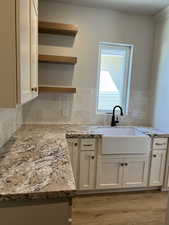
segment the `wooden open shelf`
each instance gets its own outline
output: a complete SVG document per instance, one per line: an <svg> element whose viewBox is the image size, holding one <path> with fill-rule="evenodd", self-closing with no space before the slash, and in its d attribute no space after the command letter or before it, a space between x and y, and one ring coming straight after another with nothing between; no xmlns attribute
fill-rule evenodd
<svg viewBox="0 0 169 225"><path fill-rule="evenodd" d="M39 86L39 92L49 92L64 93L76 93L76 88L70 87L53 86Z"/></svg>
<svg viewBox="0 0 169 225"><path fill-rule="evenodd" d="M76 35L78 31L78 27L74 25L68 24L57 23L51 22L39 21L39 33L45 33L61 35L71 36L75 36Z"/></svg>
<svg viewBox="0 0 169 225"><path fill-rule="evenodd" d="M77 62L77 58L75 57L59 56L51 55L41 55L40 53L39 58L39 62L50 63L64 64L75 65Z"/></svg>

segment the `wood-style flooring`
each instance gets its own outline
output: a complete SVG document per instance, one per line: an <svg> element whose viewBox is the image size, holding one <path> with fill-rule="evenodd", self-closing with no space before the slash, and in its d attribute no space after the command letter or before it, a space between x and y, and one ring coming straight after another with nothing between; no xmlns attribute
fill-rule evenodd
<svg viewBox="0 0 169 225"><path fill-rule="evenodd" d="M77 197L73 200L73 225L164 225L165 217L165 212L167 203L168 193L164 192L154 191L153 192L121 193L105 194Z"/></svg>

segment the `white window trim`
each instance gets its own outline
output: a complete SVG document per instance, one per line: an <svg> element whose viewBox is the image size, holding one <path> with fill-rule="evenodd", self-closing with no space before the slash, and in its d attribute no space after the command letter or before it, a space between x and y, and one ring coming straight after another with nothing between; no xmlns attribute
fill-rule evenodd
<svg viewBox="0 0 169 225"><path fill-rule="evenodd" d="M101 45L106 45L111 47L112 46L117 46L130 47L131 51L129 62L128 75L128 85L126 93L127 93L126 106L126 108L124 110L124 114L126 114L127 116L129 109L130 94L131 90L131 81L133 65L133 58L134 50L134 46L133 44L121 43L114 43L104 42L100 42L99 45L98 63L97 74L96 92L96 114L100 115L111 114L112 114L113 108L112 108L111 112L110 110L98 111L99 97L100 78L101 60Z"/></svg>

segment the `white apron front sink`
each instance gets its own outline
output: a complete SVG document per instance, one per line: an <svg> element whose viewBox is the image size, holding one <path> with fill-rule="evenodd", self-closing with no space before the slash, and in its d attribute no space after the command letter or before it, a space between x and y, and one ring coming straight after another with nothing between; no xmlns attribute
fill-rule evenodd
<svg viewBox="0 0 169 225"><path fill-rule="evenodd" d="M102 154L109 154L107 155L116 154L147 154L150 152L151 148L151 138L143 133L139 131L135 128L126 128L122 127L124 128L101 128L100 131L103 135L102 140Z"/></svg>

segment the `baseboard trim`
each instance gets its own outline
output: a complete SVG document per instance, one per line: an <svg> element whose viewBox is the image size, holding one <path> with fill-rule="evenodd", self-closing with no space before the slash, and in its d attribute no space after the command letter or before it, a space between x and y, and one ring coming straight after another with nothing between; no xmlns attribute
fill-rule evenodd
<svg viewBox="0 0 169 225"><path fill-rule="evenodd" d="M169 190L169 188L161 188L161 191L164 192L168 192Z"/></svg>
<svg viewBox="0 0 169 225"><path fill-rule="evenodd" d="M84 195L99 194L114 193L122 193L133 192L152 191L157 190L161 191L161 187L147 187L149 188L145 187L147 188L131 188L119 189L103 190L77 190L76 195L77 196Z"/></svg>

